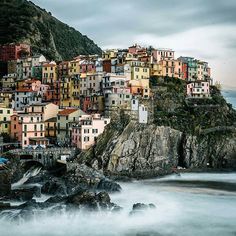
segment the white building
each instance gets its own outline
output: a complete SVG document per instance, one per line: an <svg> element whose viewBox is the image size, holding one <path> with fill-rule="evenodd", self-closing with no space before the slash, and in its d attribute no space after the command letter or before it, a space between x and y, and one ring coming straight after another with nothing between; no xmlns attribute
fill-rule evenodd
<svg viewBox="0 0 236 236"><path fill-rule="evenodd" d="M187 85L187 97L198 98L207 98L211 97L210 92L210 86L209 82L200 81L198 82L193 82Z"/></svg>
<svg viewBox="0 0 236 236"><path fill-rule="evenodd" d="M139 123L143 124L147 124L148 122L148 113L147 109L144 105L140 105L139 108Z"/></svg>

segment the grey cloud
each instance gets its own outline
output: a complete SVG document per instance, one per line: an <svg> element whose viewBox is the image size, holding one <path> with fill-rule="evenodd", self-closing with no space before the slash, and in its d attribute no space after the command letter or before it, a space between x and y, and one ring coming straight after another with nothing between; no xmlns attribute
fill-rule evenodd
<svg viewBox="0 0 236 236"><path fill-rule="evenodd" d="M186 31L194 28L211 25L224 24L236 24L236 19L235 15L236 9L236 1L232 0L180 0L170 0L166 1L160 0L122 0L118 1L104 0L69 0L65 1L59 0L34 0L33 2L51 11L54 15L82 32L95 39L100 43L105 45L111 43L113 39L123 37L128 38L138 34L155 34L159 36L166 36Z"/></svg>

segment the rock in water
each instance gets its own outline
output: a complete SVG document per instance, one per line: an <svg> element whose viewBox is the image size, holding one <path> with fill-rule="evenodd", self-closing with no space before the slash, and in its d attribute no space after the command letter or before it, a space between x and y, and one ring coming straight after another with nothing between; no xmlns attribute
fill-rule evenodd
<svg viewBox="0 0 236 236"><path fill-rule="evenodd" d="M152 209L156 209L156 206L153 204L152 203L148 204L141 203L138 203L134 204L131 213L130 211L130 215L135 215L133 214L141 213L147 210Z"/></svg>

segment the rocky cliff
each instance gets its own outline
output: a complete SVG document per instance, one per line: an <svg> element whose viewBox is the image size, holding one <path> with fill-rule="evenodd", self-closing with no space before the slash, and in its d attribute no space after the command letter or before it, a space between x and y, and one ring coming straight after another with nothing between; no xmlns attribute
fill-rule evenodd
<svg viewBox="0 0 236 236"><path fill-rule="evenodd" d="M0 3L0 44L5 44L9 43L22 42L27 43L32 45L33 53L43 53L47 58L55 60L65 60L70 59L80 54L101 54L101 50L94 42L84 35L53 17L50 12L47 12L29 1L23 0L2 0Z"/></svg>
<svg viewBox="0 0 236 236"><path fill-rule="evenodd" d="M153 89L154 97L152 104L154 119L150 120L149 124L145 125L140 124L136 121L128 121L131 119L118 119L109 126L104 134L99 137L96 145L90 150L79 155L78 161L103 171L108 175L123 176L143 178L170 173L174 167L179 166L187 168L212 168L216 169L223 168L236 168L236 112L232 109L231 105L227 103L216 88L213 88L212 95L212 99L193 100L189 101L185 100L184 92L185 86L180 82L176 80L171 80L163 85L159 84L159 89Z"/></svg>

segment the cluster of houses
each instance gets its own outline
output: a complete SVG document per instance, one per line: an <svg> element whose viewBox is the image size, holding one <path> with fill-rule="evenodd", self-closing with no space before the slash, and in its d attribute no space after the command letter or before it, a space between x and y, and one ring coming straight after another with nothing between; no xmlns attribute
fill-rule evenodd
<svg viewBox="0 0 236 236"><path fill-rule="evenodd" d="M175 60L175 51L168 49L145 48L137 45L122 50L116 49L104 51L102 55L81 55L70 61L49 61L42 55L31 55L31 47L25 44L0 45L0 134L5 133L21 144L22 148L40 145L45 147L51 144L72 145L82 150L86 150L95 144L97 138L111 121L111 114L120 110L127 110L135 114L139 123L148 123L148 112L144 101L148 101L152 97L149 85L149 78L154 76L161 77L172 77L187 81L186 96L192 98L210 97L211 73L208 63L188 57L181 57Z"/></svg>

